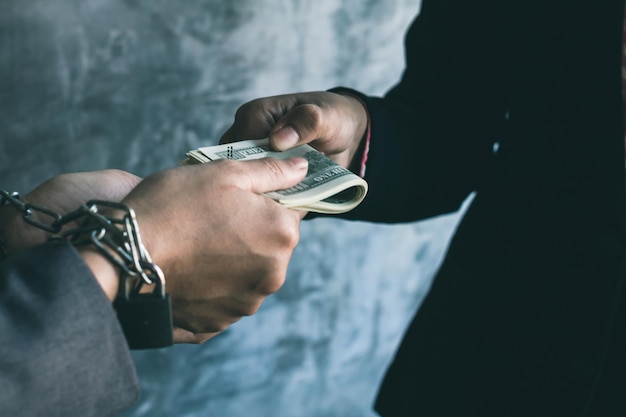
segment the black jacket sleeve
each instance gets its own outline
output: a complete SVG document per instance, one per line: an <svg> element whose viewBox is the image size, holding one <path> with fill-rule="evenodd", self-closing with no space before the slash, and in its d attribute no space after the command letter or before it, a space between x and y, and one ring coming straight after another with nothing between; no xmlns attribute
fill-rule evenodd
<svg viewBox="0 0 626 417"><path fill-rule="evenodd" d="M371 140L365 178L370 185L368 195L360 207L342 216L351 219L385 222L411 221L455 211L469 194L479 187L492 159L494 145L501 134L505 115L501 65L494 34L493 19L489 19L490 10L482 5L487 2L466 2L440 0L423 3L423 8L405 37L406 67L401 81L382 98L362 96L370 112L371 128Z"/></svg>

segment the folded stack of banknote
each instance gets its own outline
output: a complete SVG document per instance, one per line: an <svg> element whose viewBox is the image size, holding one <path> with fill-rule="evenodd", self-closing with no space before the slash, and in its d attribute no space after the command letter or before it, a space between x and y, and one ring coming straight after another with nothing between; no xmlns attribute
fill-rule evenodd
<svg viewBox="0 0 626 417"><path fill-rule="evenodd" d="M205 163L221 159L248 160L269 157L281 159L297 156L306 158L309 164L307 174L303 181L291 188L267 193L265 195L288 207L321 213L336 214L346 212L356 207L364 199L368 189L368 183L362 178L336 163L309 145L302 145L283 152L273 151L270 147L267 139L243 141L208 147L203 147L187 152L184 164L192 164Z"/></svg>

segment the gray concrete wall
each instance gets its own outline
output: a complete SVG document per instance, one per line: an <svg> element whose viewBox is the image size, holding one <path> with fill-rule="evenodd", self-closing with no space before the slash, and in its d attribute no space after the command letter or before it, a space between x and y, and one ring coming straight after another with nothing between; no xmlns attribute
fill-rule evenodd
<svg viewBox="0 0 626 417"><path fill-rule="evenodd" d="M241 0L235 1L127 0L0 0L0 188L25 191L56 173L116 167L142 175L176 165L188 149L214 144L231 122L237 106L252 98L282 93L330 88L341 84L372 94L383 94L402 74L402 33L419 9L419 0L352 1L324 0ZM302 240L294 255L285 286L267 300L256 316L245 318L207 344L133 353L143 385L143 401L126 416L372 417L371 405L380 379L409 320L426 291L458 216L453 215L422 223L385 226L320 218L302 225Z"/></svg>

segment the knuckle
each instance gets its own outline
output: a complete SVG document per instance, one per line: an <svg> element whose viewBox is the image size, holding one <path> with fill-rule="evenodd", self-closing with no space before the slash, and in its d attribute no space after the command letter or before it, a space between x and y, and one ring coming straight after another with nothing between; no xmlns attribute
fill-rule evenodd
<svg viewBox="0 0 626 417"><path fill-rule="evenodd" d="M310 104L302 104L303 115L303 119L307 128L312 131L317 131L323 124L323 120L324 118L322 109L318 105Z"/></svg>
<svg viewBox="0 0 626 417"><path fill-rule="evenodd" d="M220 167L220 172L224 171L225 170L229 172L235 171L239 171L240 169L240 165L237 161L230 159L219 159L214 161L210 162L211 165L215 167ZM223 176L227 178L230 176L228 175Z"/></svg>
<svg viewBox="0 0 626 417"><path fill-rule="evenodd" d="M286 278L284 273L276 273L268 277L258 286L257 290L262 294L267 295L273 294L280 290L284 283Z"/></svg>
<svg viewBox="0 0 626 417"><path fill-rule="evenodd" d="M274 178L282 178L285 174L282 163L280 160L273 158L263 158L262 160L265 165L270 176Z"/></svg>
<svg viewBox="0 0 626 417"><path fill-rule="evenodd" d="M215 322L208 322L196 325L191 327L191 331L195 334L210 333L218 333L226 330L229 326L231 324L223 321L217 321Z"/></svg>
<svg viewBox="0 0 626 417"><path fill-rule="evenodd" d="M249 117L250 119L250 115L254 113L253 110L255 106L255 102L256 100L253 101L245 103L238 108L235 113L234 117L236 122L245 122Z"/></svg>
<svg viewBox="0 0 626 417"><path fill-rule="evenodd" d="M256 305L255 311L267 296L277 292L284 284L286 277L287 263L283 257L275 255L264 256L265 268L257 270L255 275L256 279L250 281L247 290L249 296L247 306Z"/></svg>
<svg viewBox="0 0 626 417"><path fill-rule="evenodd" d="M218 316L210 318L205 315L200 316L188 317L174 317L174 325L194 334L209 333L216 333L224 331L230 325L222 317Z"/></svg>
<svg viewBox="0 0 626 417"><path fill-rule="evenodd" d="M296 247L299 242L300 236L299 223L296 216L296 213L292 213L290 209L287 216L282 216L276 223L276 235L281 245L281 248L290 254L292 250Z"/></svg>
<svg viewBox="0 0 626 417"><path fill-rule="evenodd" d="M231 324L232 323L226 322L220 322L213 326L212 327L213 330L209 330L209 332L222 332L228 328ZM202 332L207 332L207 330L205 330Z"/></svg>
<svg viewBox="0 0 626 417"><path fill-rule="evenodd" d="M280 276L282 277L277 277L277 278L268 282L264 289L265 289L265 293L269 295L277 292L281 289L284 284L285 280L285 276Z"/></svg>
<svg viewBox="0 0 626 417"><path fill-rule="evenodd" d="M289 249L293 250L297 245L299 242L300 238L299 227L297 227L298 222L296 225L297 226L288 228L288 232L286 235L286 243Z"/></svg>
<svg viewBox="0 0 626 417"><path fill-rule="evenodd" d="M211 162L208 164L207 175L210 175L212 181L219 183L228 184L237 182L234 180L244 173L243 167L240 161L225 159L220 159Z"/></svg>
<svg viewBox="0 0 626 417"><path fill-rule="evenodd" d="M251 316L255 314L258 310L259 309L262 302L263 301L259 301L257 302L251 303L245 306L242 306L239 312L242 316Z"/></svg>
<svg viewBox="0 0 626 417"><path fill-rule="evenodd" d="M75 178L76 174L70 173L64 173L57 175L47 180L43 183L43 185L53 187L61 186L64 184L69 183Z"/></svg>
<svg viewBox="0 0 626 417"><path fill-rule="evenodd" d="M243 104L236 110L234 118L236 126L245 126L251 123L258 121L260 116L267 113L266 108L266 100L258 98L250 101Z"/></svg>

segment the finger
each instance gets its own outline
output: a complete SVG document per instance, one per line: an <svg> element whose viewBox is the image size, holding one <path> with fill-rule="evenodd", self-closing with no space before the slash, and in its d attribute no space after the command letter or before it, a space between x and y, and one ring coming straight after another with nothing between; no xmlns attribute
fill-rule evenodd
<svg viewBox="0 0 626 417"><path fill-rule="evenodd" d="M107 169L105 170L95 171L87 173L80 173L72 175L69 180L75 190L81 190L77 196L81 197L86 201L77 201L80 205L90 199L97 199L117 202L122 200L141 180L141 178L133 174L121 170L113 169Z"/></svg>
<svg viewBox="0 0 626 417"><path fill-rule="evenodd" d="M323 110L318 105L312 104L303 104L293 108L276 122L269 135L270 143L275 150L284 150L292 148L301 144L308 143L322 137L327 136L327 128L326 117Z"/></svg>
<svg viewBox="0 0 626 417"><path fill-rule="evenodd" d="M142 181L142 178L131 173L122 170L114 169L108 169L103 171L110 179L111 184L116 184L118 187L112 187L114 193L111 197L113 201L120 201L135 187Z"/></svg>
<svg viewBox="0 0 626 417"><path fill-rule="evenodd" d="M222 144L231 143L236 141L235 136L236 136L234 131L235 129L235 125L231 125L223 134L220 138L218 142L218 144Z"/></svg>
<svg viewBox="0 0 626 417"><path fill-rule="evenodd" d="M181 344L201 344L219 334L219 332L211 333L197 333L197 334L179 327L174 327L173 331L173 335L174 343Z"/></svg>
<svg viewBox="0 0 626 417"><path fill-rule="evenodd" d="M278 96L266 98L256 99L244 104L237 110L233 125L224 133L219 142L220 144L251 139L260 139L268 137L270 131L275 122L283 115L285 111L293 105L295 99L285 96Z"/></svg>
<svg viewBox="0 0 626 417"><path fill-rule="evenodd" d="M289 188L294 186L304 179L308 168L308 162L305 158L299 157L286 158L288 159L264 158L255 160L243 161L242 165L246 170L243 180L248 180L249 188L254 192L259 194Z"/></svg>
<svg viewBox="0 0 626 417"><path fill-rule="evenodd" d="M233 124L221 137L218 143L223 144L235 142L243 140L254 139L262 139L268 137L271 125L263 125L259 126L254 124Z"/></svg>
<svg viewBox="0 0 626 417"><path fill-rule="evenodd" d="M124 171L112 169L98 171L69 173L62 174L48 180L26 195L25 199L34 204L44 205L53 210L64 214L77 208L88 201L94 199L112 201L120 201L140 182L141 178Z"/></svg>

